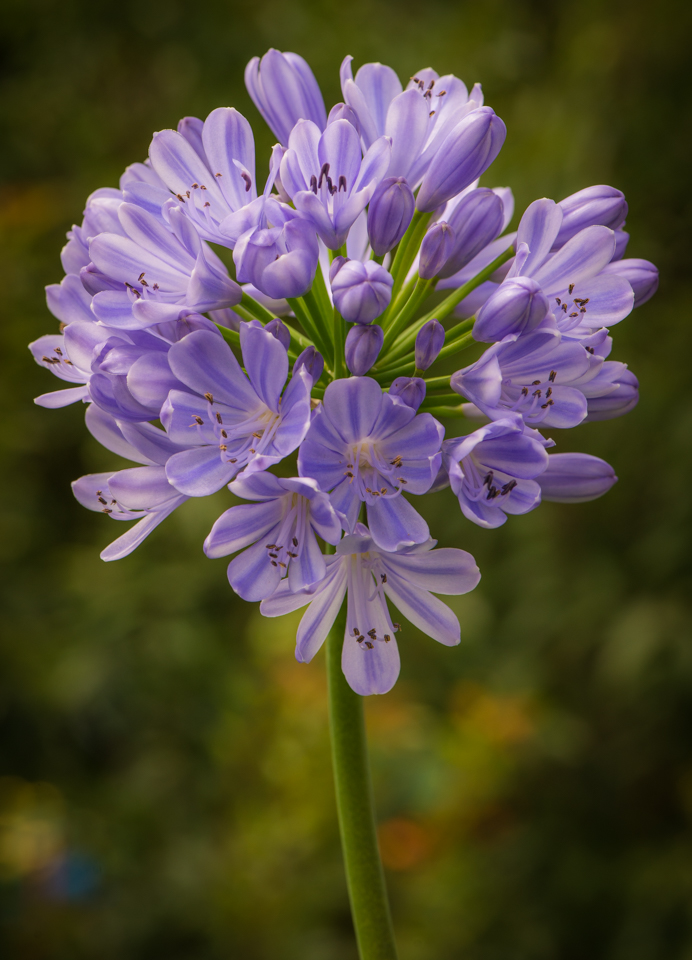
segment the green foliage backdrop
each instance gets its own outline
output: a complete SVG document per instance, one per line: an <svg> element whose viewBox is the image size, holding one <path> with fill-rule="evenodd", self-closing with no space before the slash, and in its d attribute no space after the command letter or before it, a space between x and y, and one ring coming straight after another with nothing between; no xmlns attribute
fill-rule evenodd
<svg viewBox="0 0 692 960"><path fill-rule="evenodd" d="M272 44L308 58L330 102L337 100L341 57L389 62L404 78L427 64L483 84L487 99L508 124L508 142L486 183L514 187L519 211L536 196L562 197L590 183L612 183L627 192L632 255L651 258L661 266L661 293L616 330L616 354L640 376L643 400L626 419L581 427L558 439L562 449L583 449L612 461L621 480L604 500L572 508L549 504L490 533L464 523L447 493L430 498L429 515L442 543L472 550L484 574L477 592L458 601L462 647L444 649L407 628L402 639L403 676L392 694L367 703L382 842L402 960L688 960L692 955L692 671L690 507L692 408L689 264L691 131L689 49L692 7L677 0L506 0L354 1L204 0L2 0L0 23L0 195L2 391L0 730L0 945L11 960L355 960L336 829L327 739L324 664L298 665L291 654L295 621L264 621L229 590L223 562L204 559L201 541L231 495L186 504L129 559L105 566L97 553L120 529L75 504L68 481L119 464L87 436L80 407L51 412L32 406L32 397L54 387L29 356L25 343L55 329L42 289L62 276L57 254L89 191L115 183L125 165L145 156L151 132L224 104L235 105L257 125L260 160L273 142L242 87L242 66Z"/></svg>

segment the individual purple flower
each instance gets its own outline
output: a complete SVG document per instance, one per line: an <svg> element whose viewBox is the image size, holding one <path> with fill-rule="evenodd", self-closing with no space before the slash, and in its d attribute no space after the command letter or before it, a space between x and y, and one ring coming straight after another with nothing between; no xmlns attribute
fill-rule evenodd
<svg viewBox="0 0 692 960"><path fill-rule="evenodd" d="M106 448L119 455L143 465L133 468L87 475L72 483L73 493L79 502L88 509L103 513L115 520L138 520L136 524L102 551L101 559L108 561L120 559L128 555L142 543L149 533L188 498L171 486L166 477L165 464L170 456L180 451L181 447L171 442L164 432L148 423L131 424L119 422L93 404L87 408L86 425L94 437Z"/></svg>
<svg viewBox="0 0 692 960"><path fill-rule="evenodd" d="M445 336L445 330L437 319L432 319L423 325L416 336L415 345L415 366L417 370L423 371L428 369L437 358L444 344Z"/></svg>
<svg viewBox="0 0 692 960"><path fill-rule="evenodd" d="M367 225L369 240L375 255L381 257L392 249L403 237L412 219L415 208L415 199L405 177L388 177L379 183L368 206Z"/></svg>
<svg viewBox="0 0 692 960"><path fill-rule="evenodd" d="M362 324L368 324L383 313L390 301L393 282L392 277L385 268L372 260L364 262L338 257L332 262L330 269L330 279L334 305L345 320Z"/></svg>
<svg viewBox="0 0 692 960"><path fill-rule="evenodd" d="M604 495L618 481L613 469L605 460L583 453L550 454L547 468L538 478L543 500L565 503L577 503L590 501Z"/></svg>
<svg viewBox="0 0 692 960"><path fill-rule="evenodd" d="M449 132L433 158L423 178L416 199L416 208L422 212L431 212L467 187L485 171L497 157L506 137L506 126L490 107L480 107L461 119Z"/></svg>
<svg viewBox="0 0 692 960"><path fill-rule="evenodd" d="M426 396L426 383L422 378L416 377L399 377L394 380L390 386L388 392L390 396L396 397L402 402L417 412Z"/></svg>
<svg viewBox="0 0 692 960"><path fill-rule="evenodd" d="M474 339L483 342L498 342L510 335L520 335L528 333L540 326L549 314L550 304L541 287L535 280L520 276L504 281L486 301L479 311L472 330Z"/></svg>
<svg viewBox="0 0 692 960"><path fill-rule="evenodd" d="M246 375L226 343L218 336L206 331L193 333L171 347L168 355L171 369L186 389L171 391L161 411L161 420L172 441L191 448L172 456L165 467L169 480L180 492L190 496L205 496L218 490L244 468L251 472L263 470L284 458L301 444L310 422L310 395L312 380L304 367L295 372L287 387L283 390L288 372L288 357L284 346L257 321L241 324L240 339Z"/></svg>
<svg viewBox="0 0 692 960"><path fill-rule="evenodd" d="M554 248L558 249L585 227L599 225L615 230L622 225L627 216L628 206L623 193L615 188L607 185L594 185L579 191L558 202L563 214L561 226L554 242Z"/></svg>
<svg viewBox="0 0 692 960"><path fill-rule="evenodd" d="M149 158L154 171L176 197L187 217L203 239L228 245L228 238L249 228L249 222L238 232L235 222L249 206L255 213L254 223L262 206L262 197L258 201L255 174L255 150L252 130L246 118L233 108L216 108L203 123L193 118L184 118L177 132L168 128L155 134L149 149ZM278 165L278 157L270 175L270 190Z"/></svg>
<svg viewBox="0 0 692 960"><path fill-rule="evenodd" d="M298 463L300 475L314 478L323 491L330 492L333 505L343 515L346 532L353 532L362 501L367 504L368 522L374 539L384 549L391 550L428 540L428 526L402 494L404 490L413 494L424 494L433 482L441 461L440 447L444 433L442 426L429 414L416 415L414 410L396 397L384 393L377 382L367 376L333 381L328 387L299 451Z"/></svg>
<svg viewBox="0 0 692 960"><path fill-rule="evenodd" d="M284 225L270 228L252 228L241 236L235 246L234 255L238 280L242 283L250 283L268 297L276 300L301 296L309 290L314 279L319 257L319 247L313 226L306 220L295 218L287 221Z"/></svg>
<svg viewBox="0 0 692 960"><path fill-rule="evenodd" d="M260 611L264 616L279 616L308 605L297 632L296 657L299 662L311 661L326 638L347 594L347 615L341 667L350 686L359 695L383 694L391 689L399 675L400 659L395 637L401 626L392 621L387 604L388 598L412 624L437 641L451 647L460 642L460 627L456 615L432 593L461 595L475 588L481 576L472 556L463 550L452 548L433 549L437 541L429 540L412 549L385 551L377 545L366 527L359 523L354 533L343 538L337 546L335 555L326 558L327 572L322 582L312 591L290 592L289 584L283 583L274 595L261 604Z"/></svg>
<svg viewBox="0 0 692 960"><path fill-rule="evenodd" d="M278 478L266 471L240 477L228 486L237 497L258 502L232 507L219 517L205 541L204 548L207 557L216 558L242 551L228 566L228 577L232 587L243 599L251 601L263 600L272 595L284 576L291 592L310 589L323 580L326 573L325 561L315 535L332 544L338 544L342 533L340 520L331 504L327 494L320 492L316 482L308 478Z"/></svg>
<svg viewBox="0 0 692 960"><path fill-rule="evenodd" d="M483 105L483 96L479 85L475 86L469 95L466 87L460 79L450 74L441 77L432 69L426 68L414 74L404 92L396 74L390 67L377 63L363 64L353 79L351 65L352 57L347 56L342 63L340 73L343 98L357 116L359 129L366 149L381 136L390 137L393 146L388 176L405 176L412 187L417 186L450 131L464 116Z"/></svg>
<svg viewBox="0 0 692 960"><path fill-rule="evenodd" d="M445 263L438 273L441 278L449 277L457 273L470 262L500 234L505 225L505 212L502 199L495 191L484 188L476 188L465 195L449 212L445 211L445 219L454 232L454 240L451 251Z"/></svg>
<svg viewBox="0 0 692 960"><path fill-rule="evenodd" d="M615 260L603 268L602 275L622 277L629 282L634 293L634 308L638 307L649 300L656 293L659 283L659 273L654 264L646 260L637 258Z"/></svg>
<svg viewBox="0 0 692 960"><path fill-rule="evenodd" d="M548 426L563 428L574 427L586 417L587 403L582 389L573 385L575 381L583 381L603 363L602 359L591 356L581 344L575 341L563 341L559 333L551 330L539 330L512 341L493 344L474 364L455 373L451 378L451 388L475 405L492 420L504 419L510 411L519 413L527 425L534 427L542 423Z"/></svg>
<svg viewBox="0 0 692 960"><path fill-rule="evenodd" d="M309 120L300 120L291 131L288 148L281 162L280 173L282 186L301 215L311 221L326 246L335 250L342 246L353 223L369 202L378 184L386 174L391 150L390 143L384 136L375 141L362 157L358 134L352 124L345 120L339 120L329 125L323 134L315 123Z"/></svg>
<svg viewBox="0 0 692 960"><path fill-rule="evenodd" d="M345 358L348 369L355 376L363 376L371 369L378 357L384 340L384 332L381 326L377 325L369 326L357 323L351 329L346 337L345 348Z"/></svg>
<svg viewBox="0 0 692 960"><path fill-rule="evenodd" d="M287 145L291 131L300 119L311 121L322 131L327 123L327 116L321 91L307 62L297 54L290 52L280 52L272 47L262 58L252 57L245 70L245 84L253 102L272 131L282 144Z"/></svg>
<svg viewBox="0 0 692 960"><path fill-rule="evenodd" d="M118 217L123 233L101 233L91 240L89 248L92 261L103 274L117 282L115 289L106 289L93 296L92 309L98 319L110 326L126 329L143 328L159 322L176 318L181 305L199 312L233 306L241 301L242 292L237 284L230 279L221 261L199 237L193 225L183 214L180 207L173 205L167 209L168 225L134 204L122 203L118 208Z"/></svg>
<svg viewBox="0 0 692 960"><path fill-rule="evenodd" d="M613 230L601 225L592 225L580 230L555 252L554 246L563 222L562 208L551 200L542 199L533 202L526 210L520 222L516 237L517 257L507 276L507 281L518 276L529 277L539 284L550 303L556 325L561 332L573 339L583 339L601 327L609 327L619 322L631 312L635 300L632 288L624 277L605 273L604 269L614 256L615 236Z"/></svg>
<svg viewBox="0 0 692 960"><path fill-rule="evenodd" d="M480 428L467 436L449 440L443 444L443 457L452 490L457 497L463 514L479 526L493 529L505 523L507 514L524 514L540 504L541 489L536 479L548 466L548 456L543 445L525 433L521 418L514 416L498 420Z"/></svg>
<svg viewBox="0 0 692 960"><path fill-rule="evenodd" d="M427 231L421 244L419 259L419 275L421 279L430 280L438 275L446 263L455 245L455 234L453 228L447 223L443 221L437 221Z"/></svg>

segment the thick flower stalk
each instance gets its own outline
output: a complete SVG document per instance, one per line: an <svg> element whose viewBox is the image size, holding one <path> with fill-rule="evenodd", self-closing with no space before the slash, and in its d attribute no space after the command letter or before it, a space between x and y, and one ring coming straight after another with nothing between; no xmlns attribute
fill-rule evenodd
<svg viewBox="0 0 692 960"><path fill-rule="evenodd" d="M393 69L366 63L353 75L350 56L341 63L342 102L328 110L307 61L293 53L272 50L248 63L245 78L251 98L279 141L258 175L252 126L235 108L221 107L154 135L147 160L127 167L118 187L95 190L62 252L63 280L47 288L48 307L61 326L31 343L32 356L66 385L35 400L48 409L83 401L87 428L104 447L135 465L75 480L74 495L87 508L133 525L102 552L104 561L124 558L187 498L212 495L226 486L242 503L228 506L203 543L208 557L229 556L230 587L270 618L305 607L296 638L296 659L308 664L328 637L328 664L337 795L355 927L362 958L392 960L396 955L374 832L360 697L390 691L400 671L397 615L440 643L455 646L462 633L456 615L435 594L463 594L481 578L474 559L458 545L438 548L418 505L426 494L456 499L465 519L491 530L549 500L576 504L605 494L618 479L607 462L587 454L548 452L556 445L545 431L623 415L638 403L638 381L623 363L610 359L613 328L655 293L659 273L649 261L625 258L627 204L621 191L606 185L588 187L558 202L544 198L532 202L509 233L515 204L509 187L478 186L504 143L507 130L476 85L470 92L459 78L421 69L404 88Z"/></svg>

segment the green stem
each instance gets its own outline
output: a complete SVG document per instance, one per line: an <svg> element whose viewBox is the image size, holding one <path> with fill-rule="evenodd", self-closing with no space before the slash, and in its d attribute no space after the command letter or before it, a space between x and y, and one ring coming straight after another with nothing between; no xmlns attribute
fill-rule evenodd
<svg viewBox="0 0 692 960"><path fill-rule="evenodd" d="M397 297L415 257L432 215L431 213L423 213L416 210L410 224L399 245L390 270L393 280L391 303L395 304Z"/></svg>
<svg viewBox="0 0 692 960"><path fill-rule="evenodd" d="M338 379L344 375L345 363L345 355L344 351L345 339L345 333L344 322L338 310L334 306L333 311L333 329L334 351L334 362L333 367L334 375L334 379Z"/></svg>
<svg viewBox="0 0 692 960"><path fill-rule="evenodd" d="M383 342L382 352L385 356L396 339L406 326L424 299L434 288L434 281L418 278L412 293L400 311L388 325Z"/></svg>
<svg viewBox="0 0 692 960"><path fill-rule="evenodd" d="M503 264L515 254L514 248L511 246L469 281L451 293L424 318L426 320L434 318L441 320L448 316L461 301L478 286L485 281Z"/></svg>
<svg viewBox="0 0 692 960"><path fill-rule="evenodd" d="M314 344L322 354L326 361L329 361L331 351L327 349L320 330L316 325L302 298L286 298L297 319Z"/></svg>
<svg viewBox="0 0 692 960"><path fill-rule="evenodd" d="M391 302L386 310L381 317L376 320L385 330L388 327L390 318L398 313L402 306L406 303L414 289L419 278L417 271L406 283L403 287L398 296L396 302Z"/></svg>
<svg viewBox="0 0 692 960"><path fill-rule="evenodd" d="M265 324L274 319L274 315L268 311L265 307L248 294L243 292L240 306L255 319L259 320ZM236 306L235 308L236 312L240 312Z"/></svg>
<svg viewBox="0 0 692 960"><path fill-rule="evenodd" d="M302 299L329 352L325 357L326 362L331 365L333 363L332 328L331 322L332 316L332 311L331 304L327 314L324 313L320 300L316 295L313 288L304 294Z"/></svg>
<svg viewBox="0 0 692 960"><path fill-rule="evenodd" d="M456 407L439 406L437 407L425 407L421 404L421 412L426 412L437 418L464 418L466 415L463 410L462 404Z"/></svg>
<svg viewBox="0 0 692 960"><path fill-rule="evenodd" d="M382 867L378 850L371 779L369 768L362 698L349 687L342 671L341 660L346 618L345 602L327 641L327 658L330 728L337 807L349 895L360 960L398 960Z"/></svg>

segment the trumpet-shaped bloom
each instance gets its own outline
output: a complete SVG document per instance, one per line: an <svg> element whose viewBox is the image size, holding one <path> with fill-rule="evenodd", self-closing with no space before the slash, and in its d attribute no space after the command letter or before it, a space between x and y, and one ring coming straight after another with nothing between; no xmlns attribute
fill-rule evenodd
<svg viewBox="0 0 692 960"><path fill-rule="evenodd" d="M180 305L201 312L235 306L243 296L240 288L229 276L221 261L200 238L191 222L184 216L180 207L174 204L167 209L168 225L135 204L123 203L118 207L118 217L123 233L101 233L91 240L89 248L92 261L105 276L119 282L119 288L100 292L95 295L92 308L98 319L110 326L126 329L144 328L163 321L177 318Z"/></svg>
<svg viewBox="0 0 692 960"><path fill-rule="evenodd" d="M463 514L479 526L493 528L504 524L507 514L524 514L540 504L541 488L535 479L546 470L549 458L542 443L525 433L521 418L514 416L493 422L464 437L446 441L443 446L443 457L452 490L457 497Z"/></svg>
<svg viewBox="0 0 692 960"><path fill-rule="evenodd" d="M330 492L333 505L343 515L346 532L354 531L361 503L367 504L368 521L373 538L386 551L428 540L428 525L401 493L423 494L430 488L441 463L440 447L444 434L443 427L429 414L420 414L394 396L384 393L376 381L366 376L333 381L328 387L300 449L298 461L300 475L315 478L322 490Z"/></svg>
<svg viewBox="0 0 692 960"><path fill-rule="evenodd" d="M486 415L493 420L504 419L510 411L519 413L527 425L534 427L542 423L548 426L567 428L575 426L586 417L587 403L583 392L574 383L600 367L602 360L592 357L577 341L563 341L559 334L550 330L541 330L516 339L492 345L477 362L457 372L451 377L451 387L478 407Z"/></svg>
<svg viewBox="0 0 692 960"><path fill-rule="evenodd" d="M346 119L329 124L323 134L315 123L309 120L300 120L291 131L288 148L281 162L280 172L282 185L300 214L311 221L323 242L331 249L338 249L345 241L350 228L369 202L377 186L386 174L391 152L390 141L384 137L377 139L362 157L358 133Z"/></svg>
<svg viewBox="0 0 692 960"><path fill-rule="evenodd" d="M288 370L288 357L285 347L257 321L241 324L240 337L246 375L223 338L207 331L195 332L170 348L169 355L171 370L186 389L171 391L161 411L161 420L172 441L190 447L171 457L166 466L167 477L176 489L189 496L205 496L218 490L244 468L251 472L263 470L284 458L301 444L310 423L310 394L312 380L304 366L297 370L284 391Z"/></svg>
<svg viewBox="0 0 692 960"><path fill-rule="evenodd" d="M265 599L273 594L285 576L291 593L312 588L327 574L324 560L315 535L334 545L341 539L341 523L327 495L319 490L316 482L308 478L278 478L266 471L239 477L230 484L231 491L239 497L257 502L230 507L215 523L204 544L206 556L215 558L242 551L228 566L228 575L232 588L244 599L252 601Z"/></svg>
<svg viewBox="0 0 692 960"><path fill-rule="evenodd" d="M182 448L172 443L163 431L148 423L132 424L117 421L94 405L87 407L86 424L91 433L103 446L115 453L143 465L134 468L88 475L72 483L75 498L88 509L103 513L115 520L138 520L136 524L102 551L101 558L106 561L121 559L135 550L153 530L160 523L188 498L171 486L166 477L165 464L170 457Z"/></svg>
<svg viewBox="0 0 692 960"><path fill-rule="evenodd" d="M312 591L291 592L287 583L281 585L273 596L263 602L259 610L266 616L279 616L308 605L297 632L296 657L300 662L309 662L321 647L347 595L347 618L342 657L342 668L351 688L361 695L385 693L395 684L401 663L395 637L401 626L392 621L387 604L388 598L409 621L430 637L446 645L454 645L460 642L460 625L454 613L432 593L459 595L473 590L481 577L472 555L454 548L433 549L436 541L428 540L417 547L388 552L378 546L364 525L358 524L355 532L341 540L334 555L326 558L327 572L322 582Z"/></svg>
<svg viewBox="0 0 692 960"><path fill-rule="evenodd" d="M245 83L252 100L272 131L282 144L288 145L291 130L300 119L310 120L322 131L328 122L325 107L319 86L307 62L297 54L290 52L281 52L272 48L262 58L252 57L245 70Z"/></svg>
<svg viewBox="0 0 692 960"><path fill-rule="evenodd" d="M591 455L580 453L566 453L564 454L551 454L548 459L548 467L538 478L543 500L565 503L577 503L590 501L604 495L618 480L613 469L606 461Z"/></svg>

